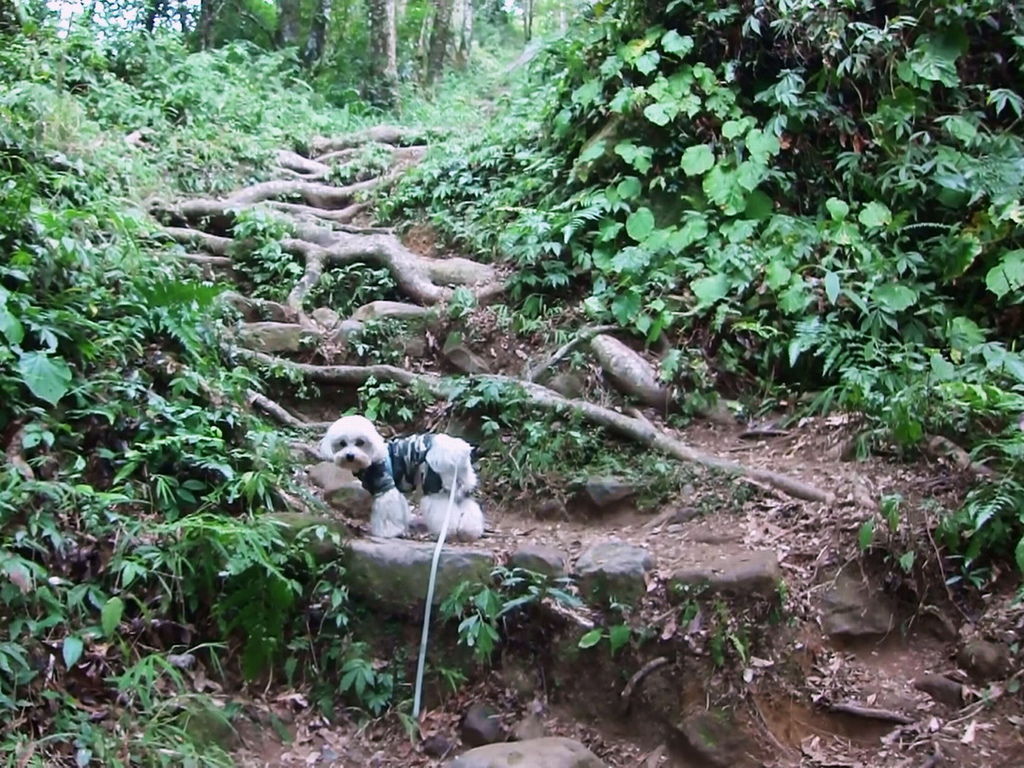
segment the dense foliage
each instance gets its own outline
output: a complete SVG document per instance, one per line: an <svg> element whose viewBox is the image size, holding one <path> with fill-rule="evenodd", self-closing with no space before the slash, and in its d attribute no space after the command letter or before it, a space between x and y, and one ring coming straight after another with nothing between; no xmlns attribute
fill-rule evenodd
<svg viewBox="0 0 1024 768"><path fill-rule="evenodd" d="M616 322L645 339L670 343L662 374L693 389L712 384L722 391L749 391L757 383L818 391L816 409L843 408L863 414L862 449L914 450L934 434L951 438L995 469L994 479L976 484L943 526L944 542L962 553L968 571L990 554L1013 552L1024 569L1024 430L1024 360L1018 351L1024 292L1024 144L1019 122L1024 113L1024 7L1019 3L783 0L634 2L598 2L574 32L551 46L536 64L530 90L510 97L506 109L488 129L449 146L407 179L396 208L425 208L449 234L516 261L515 288L526 312L541 313L578 294L594 320ZM717 380L706 382L702 360L710 360Z"/></svg>

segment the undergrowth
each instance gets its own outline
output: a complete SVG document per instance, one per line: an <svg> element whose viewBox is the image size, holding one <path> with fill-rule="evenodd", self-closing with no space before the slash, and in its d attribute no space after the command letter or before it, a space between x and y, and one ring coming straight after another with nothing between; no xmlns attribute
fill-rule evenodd
<svg viewBox="0 0 1024 768"><path fill-rule="evenodd" d="M437 149L381 207L387 217L421 211L447 236L515 263L511 292L523 315L582 295L582 307L592 321L617 323L643 341L666 344L673 354L709 360L703 384L726 392L813 390L812 411L851 410L867 417L860 450L895 450L911 457L935 434L951 439L994 470L993 478L976 483L940 526L941 541L970 568L1013 554L1024 569L1024 362L1019 349L1024 291L1024 141L1021 134L1024 13L1019 5L979 0L951 3L784 0L719 3L703 0L644 3L624 1L594 5L571 34L547 47L526 87L508 93L494 121Z"/></svg>

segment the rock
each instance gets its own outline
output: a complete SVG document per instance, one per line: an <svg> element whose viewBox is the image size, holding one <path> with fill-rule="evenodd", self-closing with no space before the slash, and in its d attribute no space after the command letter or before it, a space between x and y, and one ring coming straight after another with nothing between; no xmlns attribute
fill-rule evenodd
<svg viewBox="0 0 1024 768"><path fill-rule="evenodd" d="M555 579L564 577L567 572L566 566L567 560L565 553L556 548L544 545L534 544L525 544L518 549L509 557L509 565L514 568L520 568L547 576L548 578Z"/></svg>
<svg viewBox="0 0 1024 768"><path fill-rule="evenodd" d="M341 319L337 312L327 307L320 307L312 311L310 318L325 330L331 330L340 325Z"/></svg>
<svg viewBox="0 0 1024 768"><path fill-rule="evenodd" d="M736 554L716 553L703 560L682 566L673 573L669 583L670 596L688 593L691 587L703 587L712 594L724 593L742 596L753 595L769 599L777 595L778 585L783 578L776 553L771 551L754 551Z"/></svg>
<svg viewBox="0 0 1024 768"><path fill-rule="evenodd" d="M293 311L278 302L262 299L254 299L235 292L225 292L221 297L239 311L247 321L253 322L264 320L286 323L295 319Z"/></svg>
<svg viewBox="0 0 1024 768"><path fill-rule="evenodd" d="M422 745L423 753L430 757L437 758L444 758L454 750L455 746L451 740L440 734L432 734L424 739Z"/></svg>
<svg viewBox="0 0 1024 768"><path fill-rule="evenodd" d="M471 747L477 747L502 741L504 737L501 721L494 709L485 704L475 703L469 707L463 719L460 729L461 742Z"/></svg>
<svg viewBox="0 0 1024 768"><path fill-rule="evenodd" d="M427 307L402 302L382 301L371 302L358 308L353 314L351 319L363 322L370 320L386 318L392 318L408 320L426 318L431 314L431 310Z"/></svg>
<svg viewBox="0 0 1024 768"><path fill-rule="evenodd" d="M514 726L512 734L513 739L517 741L526 741L542 738L546 736L546 727L541 717L535 713L531 712L527 714Z"/></svg>
<svg viewBox="0 0 1024 768"><path fill-rule="evenodd" d="M580 743L572 739L561 737L547 737L531 740L487 745L470 750L449 763L448 768L606 768L604 763Z"/></svg>
<svg viewBox="0 0 1024 768"><path fill-rule="evenodd" d="M537 665L533 660L521 658L510 655L506 655L503 659L501 666L496 673L502 685L512 690L520 697L525 699L535 696L542 687Z"/></svg>
<svg viewBox="0 0 1024 768"><path fill-rule="evenodd" d="M1010 659L1009 650L1005 645L978 639L970 641L957 653L957 662L959 666L969 673L974 680L984 682L1004 678L1010 671Z"/></svg>
<svg viewBox="0 0 1024 768"><path fill-rule="evenodd" d="M349 470L342 468L331 462L324 461L315 465L308 470L311 481L323 490L324 499L331 507L357 518L368 518L372 507L372 496L362 485Z"/></svg>
<svg viewBox="0 0 1024 768"><path fill-rule="evenodd" d="M585 381L579 376L570 372L563 372L557 374L547 381L545 386L571 399L582 397L585 391Z"/></svg>
<svg viewBox="0 0 1024 768"><path fill-rule="evenodd" d="M397 609L412 608L424 602L434 546L434 542L413 542L401 539L362 539L349 542L344 557L347 584L352 594ZM439 563L434 602L439 603L464 581L481 584L490 582L495 559L493 553L469 548L444 546Z"/></svg>
<svg viewBox="0 0 1024 768"><path fill-rule="evenodd" d="M927 694L937 701L956 707L962 706L963 700L963 685L942 675L930 674L920 677L912 683L914 688Z"/></svg>
<svg viewBox="0 0 1024 768"><path fill-rule="evenodd" d="M744 755L747 751L746 740L742 732L727 714L720 712L700 712L683 720L675 729L683 745L690 754L692 764L717 768L727 768L743 762Z"/></svg>
<svg viewBox="0 0 1024 768"><path fill-rule="evenodd" d="M556 499L547 499L534 509L534 517L539 520L568 520L568 513L564 504L560 501Z"/></svg>
<svg viewBox="0 0 1024 768"><path fill-rule="evenodd" d="M348 346L353 338L357 336L363 331L364 327L363 323L355 320L347 319L341 321L336 328L334 328L331 337L331 341L336 345L343 348Z"/></svg>
<svg viewBox="0 0 1024 768"><path fill-rule="evenodd" d="M597 335L591 341L591 348L602 368L614 385L625 394L634 397L645 404L662 410L667 407L671 399L668 389L659 382L652 367L643 357L624 344L613 337L605 335Z"/></svg>
<svg viewBox="0 0 1024 768"><path fill-rule="evenodd" d="M581 594L592 599L600 601L614 600L632 603L646 592L645 573L654 567L654 560L651 554L644 548L617 540L594 544L580 554L576 564L576 573Z"/></svg>
<svg viewBox="0 0 1024 768"><path fill-rule="evenodd" d="M282 537L289 542L294 541L298 535L307 529L322 526L326 529L328 536L319 539L310 531L305 538L307 547L317 562L322 563L337 558L342 550L331 539L331 534L345 539L349 534L348 528L342 523L331 518L302 512L273 512L264 516L280 527Z"/></svg>
<svg viewBox="0 0 1024 768"><path fill-rule="evenodd" d="M481 374L490 373L490 367L486 360L470 350L462 342L457 342L450 345L446 343L443 349L443 354L450 364L460 371L467 374Z"/></svg>
<svg viewBox="0 0 1024 768"><path fill-rule="evenodd" d="M823 594L820 604L822 629L830 636L852 639L876 637L887 634L897 626L897 615L891 600L878 589L864 582L848 571L842 571L838 577L835 584Z"/></svg>
<svg viewBox="0 0 1024 768"><path fill-rule="evenodd" d="M298 324L275 322L257 322L244 324L238 331L238 339L240 344L252 349L269 353L294 353L315 345L319 339L319 335L315 332Z"/></svg>
<svg viewBox="0 0 1024 768"><path fill-rule="evenodd" d="M629 482L613 477L595 477L587 480L584 487L584 491L588 500L599 509L603 509L636 495L636 488Z"/></svg>

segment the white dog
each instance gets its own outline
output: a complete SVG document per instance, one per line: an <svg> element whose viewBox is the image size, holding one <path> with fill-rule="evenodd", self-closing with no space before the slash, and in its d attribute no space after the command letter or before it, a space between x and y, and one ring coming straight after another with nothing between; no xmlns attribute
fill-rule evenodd
<svg viewBox="0 0 1024 768"><path fill-rule="evenodd" d="M483 536L484 524L482 511L471 495L478 483L471 461L471 446L463 440L443 434L421 434L385 441L370 421L363 416L344 416L333 423L320 443L319 452L323 458L351 471L373 496L370 524L371 536L396 537L407 535L410 523L409 503L404 495L417 489L422 491L421 511L428 529L435 537L440 533L448 507L453 480L457 483L448 532L455 539L472 540Z"/></svg>

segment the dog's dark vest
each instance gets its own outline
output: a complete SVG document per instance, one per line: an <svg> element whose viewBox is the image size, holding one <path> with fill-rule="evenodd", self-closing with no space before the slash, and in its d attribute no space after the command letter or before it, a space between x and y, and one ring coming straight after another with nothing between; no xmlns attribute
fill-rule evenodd
<svg viewBox="0 0 1024 768"><path fill-rule="evenodd" d="M378 496L396 488L403 493L408 493L417 487L417 482L422 472L422 489L425 494L436 493L444 488L441 478L426 462L426 456L433 443L433 436L429 434L420 434L391 440L387 443L387 455L384 460L375 463L355 474L365 489L373 495Z"/></svg>

